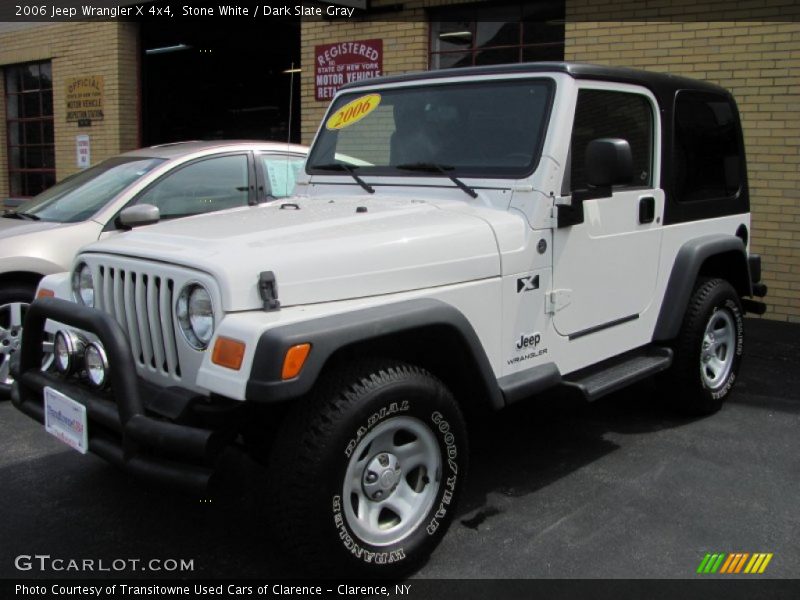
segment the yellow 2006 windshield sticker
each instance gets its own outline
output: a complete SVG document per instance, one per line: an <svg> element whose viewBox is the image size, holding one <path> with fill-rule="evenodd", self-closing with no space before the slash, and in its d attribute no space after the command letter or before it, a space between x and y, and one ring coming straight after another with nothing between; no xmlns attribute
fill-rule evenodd
<svg viewBox="0 0 800 600"><path fill-rule="evenodd" d="M326 128L330 130L338 130L350 126L364 118L371 112L377 108L381 101L381 94L367 94L347 103L330 116L326 123Z"/></svg>

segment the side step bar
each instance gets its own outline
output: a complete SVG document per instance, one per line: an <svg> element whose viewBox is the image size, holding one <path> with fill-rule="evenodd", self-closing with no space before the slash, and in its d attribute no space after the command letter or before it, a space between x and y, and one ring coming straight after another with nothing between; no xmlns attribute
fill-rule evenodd
<svg viewBox="0 0 800 600"><path fill-rule="evenodd" d="M673 354L672 349L654 346L648 346L610 359L604 362L570 374L564 377L562 385L580 393L589 401L593 401L623 388L633 383L665 370L672 364Z"/></svg>

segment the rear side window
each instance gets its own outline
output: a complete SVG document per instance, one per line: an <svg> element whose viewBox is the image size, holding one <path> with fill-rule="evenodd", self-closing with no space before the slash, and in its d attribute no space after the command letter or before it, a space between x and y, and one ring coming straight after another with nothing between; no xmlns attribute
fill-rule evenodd
<svg viewBox="0 0 800 600"><path fill-rule="evenodd" d="M269 199L276 198L283 198L291 196L294 191L298 175L301 171L305 163L305 157L293 155L269 154L260 154L259 157L264 168L265 174L268 184L268 195Z"/></svg>
<svg viewBox="0 0 800 600"><path fill-rule="evenodd" d="M674 187L676 197L680 202L730 198L738 194L742 184L742 165L739 129L735 108L727 97L710 93L682 92L677 95L675 121L674 163L675 175Z"/></svg>
<svg viewBox="0 0 800 600"><path fill-rule="evenodd" d="M634 169L634 179L628 184L620 187L652 187L653 139L653 117L651 103L646 96L632 93L602 90L583 89L579 91L571 143L570 187L572 191L588 189L585 165L585 154L587 145L593 140L600 138L620 138L628 141L632 153Z"/></svg>

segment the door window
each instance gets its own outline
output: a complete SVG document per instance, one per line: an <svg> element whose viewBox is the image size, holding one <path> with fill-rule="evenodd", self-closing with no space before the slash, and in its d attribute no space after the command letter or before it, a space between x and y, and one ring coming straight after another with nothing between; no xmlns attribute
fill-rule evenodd
<svg viewBox="0 0 800 600"><path fill-rule="evenodd" d="M619 138L627 140L631 148L634 170L634 177L630 183L619 187L626 188L652 188L653 140L653 117L651 103L647 97L638 94L604 90L584 89L579 91L571 142L570 191L584 190L589 187L586 179L585 156L587 145L593 140L600 138Z"/></svg>
<svg viewBox="0 0 800 600"><path fill-rule="evenodd" d="M215 211L247 205L249 196L248 181L248 159L246 154L217 157L194 162L167 175L158 181L136 200L138 204L151 204L158 207L162 218L174 218Z"/></svg>

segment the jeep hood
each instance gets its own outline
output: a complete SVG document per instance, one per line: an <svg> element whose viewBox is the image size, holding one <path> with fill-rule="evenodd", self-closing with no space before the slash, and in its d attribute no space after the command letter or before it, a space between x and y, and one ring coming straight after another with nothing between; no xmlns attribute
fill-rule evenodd
<svg viewBox="0 0 800 600"><path fill-rule="evenodd" d="M263 306L257 287L259 272L272 271L276 276L281 306L288 306L350 299L453 284L499 276L500 262L497 244L491 227L481 218L447 209L445 203L440 205L406 198L337 197L292 198L290 203L285 201L180 219L124 234L89 246L85 251L117 254L179 265L209 273L218 281L225 311L250 310Z"/></svg>

